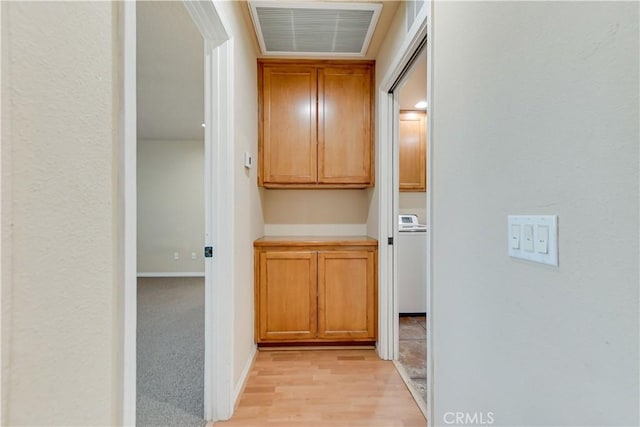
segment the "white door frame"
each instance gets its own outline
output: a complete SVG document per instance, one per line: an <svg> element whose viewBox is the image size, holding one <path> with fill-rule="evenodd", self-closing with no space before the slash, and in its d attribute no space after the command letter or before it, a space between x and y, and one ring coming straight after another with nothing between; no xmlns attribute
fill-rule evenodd
<svg viewBox="0 0 640 427"><path fill-rule="evenodd" d="M432 45L432 30L433 2L428 0L426 5L418 15L378 89L378 134L381 159L377 166L380 178L377 183L379 194L378 206L379 218L379 235L383 242L379 248L379 327L378 350L380 357L386 360L395 360L398 356L398 340L399 332L397 290L394 285L397 281L397 272L394 268L397 255L392 246L385 244L386 237L391 237L397 243L398 234L394 212L398 211L398 192L394 187L394 183L398 182L398 172L394 162L398 155L398 144L389 144L388 141L397 141L397 128L394 124L398 118L398 100L389 92L420 48L423 41L427 38L427 91L428 113L426 118L427 132L427 180L429 187L427 194L427 261L427 399L427 421L431 423L433 411L433 370L434 362L433 357L434 313L431 286L432 281L431 254L432 219L431 196L433 190L432 167L432 155L433 147L431 119L433 114L432 87L433 76Z"/></svg>
<svg viewBox="0 0 640 427"><path fill-rule="evenodd" d="M3 337L3 319L5 310L9 311L9 307L5 308L3 301L3 296L6 287L2 285L4 274L8 275L7 262L4 258L2 248L5 244L5 223L10 225L9 213L7 209L3 209L4 203L4 198L0 197L0 425L6 425L7 423L3 416L5 412L4 409L6 398L5 399L6 392L4 371L5 369L5 358L3 349L9 348L4 340L6 335ZM3 103L2 97L0 94L0 140L3 142L0 146L0 195L4 188L2 184L2 177L8 170L7 166L3 166L3 152L8 146L6 135L2 131L3 123L5 119L3 113ZM2 70L3 54L0 54L0 82L2 82ZM4 23L2 19L2 4L0 4L0 23ZM2 31L0 31L0 46L2 46ZM10 252L11 246L7 245ZM7 182L5 177L5 184Z"/></svg>
<svg viewBox="0 0 640 427"><path fill-rule="evenodd" d="M204 39L205 71L205 246L213 246L214 258L205 258L205 306L204 419L216 421L230 418L233 411L232 361L233 355L233 310L233 152L233 41L220 11L212 1L202 2L183 1L185 6ZM127 0L119 6L122 18L120 28L123 62L121 109L121 150L119 182L121 191L120 212L123 226L120 230L123 295L123 356L122 425L136 425L136 320L137 310L136 221L136 149L137 143L136 120L136 3Z"/></svg>
<svg viewBox="0 0 640 427"><path fill-rule="evenodd" d="M121 48L121 93L119 117L120 121L120 138L118 186L119 226L119 248L120 280L123 285L121 290L123 315L122 326L122 355L121 366L123 377L121 397L123 401L121 410L122 424L126 426L136 425L136 341L137 319L137 172L137 121L136 80L136 3L132 1L119 3L118 13L121 17L119 29Z"/></svg>
<svg viewBox="0 0 640 427"><path fill-rule="evenodd" d="M397 242L397 228L394 223L398 220L393 217L393 212L397 211L395 192L393 183L398 181L394 174L398 171L393 167L394 157L398 155L394 150L394 145L388 142L397 139L394 123L396 118L398 105L390 91L421 46L430 28L427 24L427 12L425 7L417 17L410 32L378 88L378 131L380 158L377 166L380 179L376 183L379 193L378 207L379 217L379 227L378 234L380 239L384 240L388 237L393 237ZM380 357L386 360L392 360L397 358L397 348L394 337L398 334L397 309L397 298L394 286L396 274L393 269L394 254L393 247L383 242L379 248L380 267L379 272L379 327L378 350ZM431 74L431 63L427 63L427 72ZM427 43L428 59L429 55L430 43ZM427 199L429 200L430 192L427 192ZM428 84L428 98L430 92Z"/></svg>

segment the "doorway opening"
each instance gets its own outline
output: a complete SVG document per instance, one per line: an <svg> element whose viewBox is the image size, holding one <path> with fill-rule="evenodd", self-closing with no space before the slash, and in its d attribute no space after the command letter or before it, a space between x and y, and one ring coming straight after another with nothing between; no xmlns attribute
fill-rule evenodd
<svg viewBox="0 0 640 427"><path fill-rule="evenodd" d="M204 40L182 2L136 2L137 48L136 52L137 74L137 279L136 426L166 425L203 426L207 423L204 417L205 289L204 253L205 204L204 177Z"/></svg>
<svg viewBox="0 0 640 427"><path fill-rule="evenodd" d="M212 2L198 2L182 1L177 3L186 9L203 41L204 73L204 234L199 250L187 250L186 255L188 261L196 261L208 252L201 246L230 248L204 260L204 324L203 419L209 421L228 419L233 411L234 391L232 387L233 323L228 321L233 315L233 271L234 258L232 226L233 218L233 195L225 190L233 186L233 175L230 170L233 157L233 41L230 37L227 24L221 19L218 7ZM119 3L122 58L121 81L121 140L118 182L120 214L119 231L122 296L122 358L121 362L122 382L122 404L121 417L123 425L136 425L137 379L136 357L137 351L137 277L138 273L137 192L138 167L137 162L138 141L137 132L137 35L136 2ZM196 126L203 126L201 109ZM170 251L170 262L175 262L175 251ZM190 259L196 251L196 260Z"/></svg>
<svg viewBox="0 0 640 427"><path fill-rule="evenodd" d="M427 136L426 120L427 110L427 62L426 47L423 46L408 65L393 89L394 105L394 155L393 167L395 171L393 187L394 200L392 217L399 220L395 223L397 239L394 245L395 253L394 268L396 272L394 285L397 297L397 310L398 332L394 338L397 351L396 365L421 410L426 414L427 396L427 347L426 343L427 289L427 235L426 222L428 185L426 168Z"/></svg>
<svg viewBox="0 0 640 427"><path fill-rule="evenodd" d="M430 20L432 3L427 1L416 18L392 65L380 84L378 97L379 123L379 138L381 150L381 160L378 164L380 179L377 185L379 189L379 232L381 236L387 236L389 244L380 246L379 285L380 316L378 350L380 357L394 361L398 367L400 328L398 292L398 251L397 245L399 234L400 190L399 158L400 152L398 142L400 118L399 89L415 61L421 54L426 56L426 72L421 77L427 83L432 77L431 42L428 42L431 29ZM433 315L430 282L430 196L433 186L429 177L431 173L430 160L431 141L429 136L431 131L429 124L432 113L431 96L431 85L426 83L427 92L428 114L424 114L424 122L427 130L426 141L426 184L428 188L426 195L425 217L426 255L421 264L426 265L426 317L424 323L424 335L426 343L426 406L419 392L415 394L416 400L429 423L433 409L433 357L434 349L431 343ZM410 376L405 376L405 382L410 383ZM402 376L406 370L398 369ZM420 217L414 220L420 224Z"/></svg>

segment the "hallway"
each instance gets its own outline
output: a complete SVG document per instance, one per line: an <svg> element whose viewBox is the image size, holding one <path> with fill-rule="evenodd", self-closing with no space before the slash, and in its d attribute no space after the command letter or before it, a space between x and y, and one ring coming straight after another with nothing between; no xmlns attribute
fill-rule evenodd
<svg viewBox="0 0 640 427"><path fill-rule="evenodd" d="M392 362L380 360L374 350L333 350L293 351L259 351L233 418L229 421L216 423L216 425L234 427L274 426L325 427L425 427L426 421Z"/></svg>

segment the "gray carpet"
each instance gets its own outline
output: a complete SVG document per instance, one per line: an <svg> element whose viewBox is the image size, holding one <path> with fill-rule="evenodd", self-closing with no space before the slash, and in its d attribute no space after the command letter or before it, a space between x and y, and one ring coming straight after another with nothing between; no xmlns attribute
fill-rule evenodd
<svg viewBox="0 0 640 427"><path fill-rule="evenodd" d="M138 300L137 329L137 416L136 425L141 426L205 426L206 422L203 418L204 340L204 278L139 278L137 296Z"/></svg>

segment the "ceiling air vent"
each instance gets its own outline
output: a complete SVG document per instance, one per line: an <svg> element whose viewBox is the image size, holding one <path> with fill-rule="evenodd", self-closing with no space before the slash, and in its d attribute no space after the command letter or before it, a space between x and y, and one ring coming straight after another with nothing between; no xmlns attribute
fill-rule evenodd
<svg viewBox="0 0 640 427"><path fill-rule="evenodd" d="M381 4L367 3L301 2L249 1L250 12L263 55L286 56L296 55L301 56L365 56L367 49L375 28L382 6Z"/></svg>

